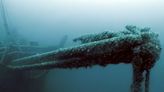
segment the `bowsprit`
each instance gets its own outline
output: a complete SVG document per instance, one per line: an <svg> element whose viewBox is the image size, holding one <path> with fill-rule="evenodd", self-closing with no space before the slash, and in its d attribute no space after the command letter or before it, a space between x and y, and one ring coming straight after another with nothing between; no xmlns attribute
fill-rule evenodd
<svg viewBox="0 0 164 92"><path fill-rule="evenodd" d="M145 92L149 92L149 81L150 71L151 69L159 58L161 50L160 42L158 38L158 34L154 33L155 32L150 31L150 28L139 28L135 26L130 25L126 25L126 30L118 32L101 32L103 33L85 35L74 39L75 42L81 42L81 44L77 46L69 48L65 48L41 54L31 56L19 59L13 60L7 67L12 68L10 69L24 71L39 69L38 70L44 69L61 68L73 68L86 67L90 67L94 65L100 65L104 67L105 66L109 64L117 64L121 63L132 64L133 68L133 82L131 86L131 92L142 92L142 83L145 78ZM144 76L144 72L146 72L145 74Z"/></svg>

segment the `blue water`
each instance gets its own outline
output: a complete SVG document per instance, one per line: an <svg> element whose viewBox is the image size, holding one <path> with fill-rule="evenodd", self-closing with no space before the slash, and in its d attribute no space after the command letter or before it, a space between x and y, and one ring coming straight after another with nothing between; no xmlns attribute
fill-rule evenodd
<svg viewBox="0 0 164 92"><path fill-rule="evenodd" d="M161 43L163 49L164 47L164 24L164 0L5 0L4 4L5 4L9 26L11 30L17 30L20 35L29 40L34 41L38 41L42 46L57 45L62 37L67 34L69 38L65 46L66 47L77 45L78 44L73 43L72 39L81 35L92 33L96 33L106 31L117 31L124 30L124 26L128 24L135 25L141 27L151 27L151 30L159 34L159 36ZM91 68L69 69L54 69L49 72L46 78L44 88L45 92L130 92L130 87L132 80L132 69L131 65L121 64L117 65L109 65L106 67L95 66ZM164 79L164 62L163 51L162 51L160 59L153 68L151 72L150 87L150 92L164 92L164 85L163 87ZM0 18L0 32L3 33L4 27Z"/></svg>

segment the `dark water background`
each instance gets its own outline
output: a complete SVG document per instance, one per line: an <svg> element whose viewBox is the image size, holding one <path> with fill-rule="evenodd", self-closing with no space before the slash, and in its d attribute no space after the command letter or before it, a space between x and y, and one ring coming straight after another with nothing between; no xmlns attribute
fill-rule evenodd
<svg viewBox="0 0 164 92"><path fill-rule="evenodd" d="M106 31L116 31L123 30L125 25L129 24L136 25L142 27L151 27L152 31L159 33L160 38L161 42L162 48L164 47L164 11L164 0L5 0L5 7L6 7L9 24L11 30L18 30L19 34L29 40L34 41L38 41L42 46L57 45L62 37L67 34L69 38L65 46L66 47L77 45L72 42L72 39L81 35ZM131 65L120 64L118 65L109 65L106 67L95 66L87 69L83 68L77 69L57 69L51 70L46 79L45 86L45 92L127 92L130 90L129 87L131 83L132 77L132 69ZM164 79L164 62L163 51L160 59L152 70L150 82L150 92L164 92L164 85L163 87ZM1 19L0 20L0 30L4 30ZM2 35L4 31L0 31ZM1 40L3 37L1 35Z"/></svg>

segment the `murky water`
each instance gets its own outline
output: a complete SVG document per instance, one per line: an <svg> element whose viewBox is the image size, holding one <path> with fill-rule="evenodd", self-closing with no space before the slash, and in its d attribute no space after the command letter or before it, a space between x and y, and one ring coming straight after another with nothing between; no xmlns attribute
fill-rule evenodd
<svg viewBox="0 0 164 92"><path fill-rule="evenodd" d="M26 48L22 50L29 52L26 54L20 54L24 56L34 55L57 49L67 47L65 48L80 45L72 41L73 39L82 35L102 32L105 31L120 31L125 29L124 27L128 24L135 25L141 27L150 27L152 31L159 34L159 38L163 49L164 45L163 39L164 33L164 20L164 1L162 0L2 0L4 7L8 26L8 30L13 34L8 37L4 23L2 11L0 17L0 47L8 46L9 41L17 43L16 45L22 44L28 46L38 46L43 48L46 50L40 49L28 49ZM129 64L119 64L117 65L109 65L105 67L95 66L90 68L68 69L53 69L48 71L42 70L43 71L19 72L14 72L7 69L3 66L0 66L0 92L130 92L130 87L132 80L132 66ZM160 59L155 65L152 69L150 79L150 92L163 92L164 90L162 83L164 83L164 74L163 70L164 64L163 51L162 51ZM18 47L14 48L19 51L20 51ZM0 6L1 12L3 8ZM20 56L12 56L15 58ZM12 40L14 39L20 39L18 40ZM0 55L4 55L1 52ZM63 43L63 39L65 39ZM62 42L63 44L59 44Z"/></svg>

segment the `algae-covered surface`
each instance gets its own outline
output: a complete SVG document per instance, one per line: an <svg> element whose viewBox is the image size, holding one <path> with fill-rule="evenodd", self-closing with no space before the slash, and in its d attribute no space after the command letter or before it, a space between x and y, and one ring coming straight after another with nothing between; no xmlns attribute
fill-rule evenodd
<svg viewBox="0 0 164 92"><path fill-rule="evenodd" d="M163 92L164 90L162 83L164 82L163 67L164 67L163 58L163 38L164 34L163 30L164 28L162 24L164 24L163 19L164 15L163 11L164 7L163 8L164 1L160 0L149 0L151 1L143 0L0 0L0 92L76 92Z"/></svg>

